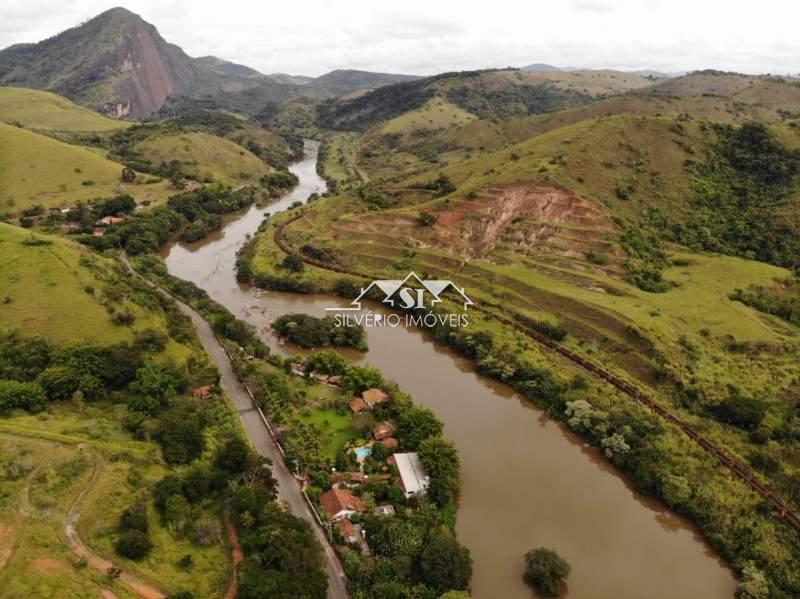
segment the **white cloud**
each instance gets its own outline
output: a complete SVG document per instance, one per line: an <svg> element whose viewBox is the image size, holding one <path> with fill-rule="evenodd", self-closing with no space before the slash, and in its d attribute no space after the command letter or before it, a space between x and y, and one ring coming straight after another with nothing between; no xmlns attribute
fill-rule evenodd
<svg viewBox="0 0 800 599"><path fill-rule="evenodd" d="M287 2L152 0L130 0L125 6L155 25L166 39L181 46L192 56L212 54L262 70L317 75L335 68L355 68L406 73L431 74L443 71L545 62L559 66L649 68L674 71L709 67L750 72L800 72L800 41L794 29L800 15L800 3L777 0L763 0L756 5L718 0L574 0L562 3L508 0L476 3L468 0L405 0L402 4L357 0ZM0 47L43 39L94 16L111 6L99 0L28 0L24 2L1 0L0 15Z"/></svg>

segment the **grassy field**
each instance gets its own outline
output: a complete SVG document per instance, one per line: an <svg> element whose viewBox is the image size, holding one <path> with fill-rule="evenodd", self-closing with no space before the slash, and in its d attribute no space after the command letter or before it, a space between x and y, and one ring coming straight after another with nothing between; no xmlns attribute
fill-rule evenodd
<svg viewBox="0 0 800 599"><path fill-rule="evenodd" d="M388 121L380 127L380 131L384 134L398 133L403 134L408 134L418 131L432 130L463 125L476 119L477 117L440 97L434 97L418 109L406 113Z"/></svg>
<svg viewBox="0 0 800 599"><path fill-rule="evenodd" d="M62 525L58 518L44 516L41 505L65 501L70 503L85 482L83 475L73 478L57 474L55 469L70 463L75 464L83 456L76 446L0 434L0 456L5 467L15 463L21 474L3 478L0 506L0 565L0 587L2 596L10 598L35 597L98 597L104 589L111 590L120 598L134 597L121 584L108 580L106 576L80 565L63 539ZM58 494L54 495L43 482L58 486Z"/></svg>
<svg viewBox="0 0 800 599"><path fill-rule="evenodd" d="M165 331L166 325L162 312L144 308L131 299L124 302L136 317L134 323L128 327L114 324L108 311L100 302L115 265L113 261L92 254L89 249L67 240L37 234L35 238L50 241L42 245L29 245L24 243L32 237L30 232L0 222L0 296L6 298L0 306L0 329L16 329L23 336L41 335L57 343L61 343L84 339L106 344L131 339L135 331L150 328ZM171 341L166 350L177 360L186 359L188 348ZM84 263L90 256L96 266L90 269Z"/></svg>
<svg viewBox="0 0 800 599"><path fill-rule="evenodd" d="M182 169L200 181L216 180L235 185L253 183L270 171L268 165L251 153L233 142L205 133L194 132L172 135L159 135L135 145L135 149L140 152L144 158L155 164L177 160L182 164Z"/></svg>
<svg viewBox="0 0 800 599"><path fill-rule="evenodd" d="M319 428L328 441L322 448L324 455L330 459L334 459L338 451L344 448L346 444L359 436L353 425L352 414L347 410L341 408L342 392L337 388L322 384L311 383L296 377L290 377L289 383L298 405L294 415L301 423L314 425Z"/></svg>
<svg viewBox="0 0 800 599"><path fill-rule="evenodd" d="M330 434L330 441L323 449L324 455L331 459L335 459L336 455L347 443L353 439L356 433L352 425L352 417L350 414L330 409L316 408L308 412L300 414L299 420L307 424L312 424L316 426L326 434Z"/></svg>
<svg viewBox="0 0 800 599"><path fill-rule="evenodd" d="M149 497L148 488L165 474L158 447L153 444L133 440L122 430L120 414L106 406L87 406L80 413L68 406L51 406L49 412L37 415L20 414L0 420L0 463L5 474L0 495L0 532L11 548L6 567L0 569L0 594L4 597L97 597L104 588L110 590L121 599L136 596L122 582L109 579L105 574L80 563L68 546L62 530L66 513L82 491L86 494L80 499L78 529L82 539L99 555L112 559L125 570L134 572L170 591L192 589L199 597L221 596L229 577L229 554L222 541L208 545L198 545L187 539L174 538L161 524L151 507L150 520L155 549L143 562L135 563L115 556L113 544L118 516L138 496ZM187 555L192 556L193 566L189 571L177 567L178 560ZM21 474L9 478L10 466ZM99 474L92 477L95 467Z"/></svg>
<svg viewBox="0 0 800 599"><path fill-rule="evenodd" d="M129 192L139 201L157 201L173 193L166 182L147 185L124 185L119 181L124 166L107 159L98 151L61 142L46 136L5 124L0 124L0 212L16 213L37 203L48 208L73 206L77 202Z"/></svg>
<svg viewBox="0 0 800 599"><path fill-rule="evenodd" d="M53 93L30 89L2 87L0 91L0 120L6 123L19 124L29 129L82 132L102 132L128 127L131 123L108 118L91 110L77 105L65 98Z"/></svg>
<svg viewBox="0 0 800 599"><path fill-rule="evenodd" d="M357 134L344 132L329 133L325 141L326 153L324 159L323 166L326 177L332 178L339 184L358 181L362 178L366 181L369 177L357 166L357 153L356 146Z"/></svg>

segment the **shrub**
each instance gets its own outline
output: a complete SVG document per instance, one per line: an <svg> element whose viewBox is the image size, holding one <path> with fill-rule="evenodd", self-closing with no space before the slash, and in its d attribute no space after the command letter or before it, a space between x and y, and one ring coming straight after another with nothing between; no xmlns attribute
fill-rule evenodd
<svg viewBox="0 0 800 599"><path fill-rule="evenodd" d="M568 563L554 551L546 548L540 548L529 551L525 556L526 565L524 575L525 581L536 590L536 592L545 597L557 597L560 592L562 580L569 575L571 569Z"/></svg>
<svg viewBox="0 0 800 599"><path fill-rule="evenodd" d="M280 264L280 268L282 268L291 272L302 272L304 269L304 265L303 261L299 258L293 255L287 255L284 259Z"/></svg>
<svg viewBox="0 0 800 599"><path fill-rule="evenodd" d="M80 376L74 369L64 366L51 366L41 372L37 378L37 381L51 401L64 401L70 399L75 391L79 388L80 382Z"/></svg>
<svg viewBox="0 0 800 599"><path fill-rule="evenodd" d="M609 258L606 254L590 249L585 252L585 257L587 261L593 264L599 265L603 265L608 264Z"/></svg>
<svg viewBox="0 0 800 599"><path fill-rule="evenodd" d="M766 414L766 404L762 401L752 398L741 396L738 392L734 392L732 396L722 402L713 408L713 413L718 420L736 426L745 430L756 430Z"/></svg>
<svg viewBox="0 0 800 599"><path fill-rule="evenodd" d="M169 463L188 463L200 456L205 447L205 437L203 433L205 425L205 417L193 403L185 400L178 402L161 415L158 438L165 460Z"/></svg>
<svg viewBox="0 0 800 599"><path fill-rule="evenodd" d="M358 196L362 200L372 209L381 209L388 208L393 202L383 194L372 183L368 183L361 186L357 191Z"/></svg>
<svg viewBox="0 0 800 599"><path fill-rule="evenodd" d="M136 332L133 344L134 348L141 352L159 353L165 350L168 339L165 334L150 328Z"/></svg>
<svg viewBox="0 0 800 599"><path fill-rule="evenodd" d="M149 524L146 504L140 501L133 504L124 510L121 515L119 525L120 529L124 531L136 530L146 534L149 529Z"/></svg>
<svg viewBox="0 0 800 599"><path fill-rule="evenodd" d="M142 559L148 555L153 548L153 544L149 535L139 530L129 530L122 534L115 544L115 549L118 554L129 559L137 561Z"/></svg>
<svg viewBox="0 0 800 599"><path fill-rule="evenodd" d="M379 370L369 367L351 366L347 371L343 377L341 383L342 388L354 394L358 394L369 388L378 388L382 387L384 383L383 378Z"/></svg>
<svg viewBox="0 0 800 599"><path fill-rule="evenodd" d="M434 437L440 435L442 431L442 424L436 417L431 410L422 407L412 406L403 411L398 418L398 434L402 442L404 447L412 449L418 448L422 442L430 437Z"/></svg>
<svg viewBox="0 0 800 599"><path fill-rule="evenodd" d="M34 412L39 411L44 407L47 397L44 391L38 383L32 382L24 382L0 380L0 413L4 412L11 409L18 408Z"/></svg>
<svg viewBox="0 0 800 599"><path fill-rule="evenodd" d="M418 219L420 225L425 226L433 226L437 221L437 217L433 214L429 212L420 212Z"/></svg>
<svg viewBox="0 0 800 599"><path fill-rule="evenodd" d="M308 371L314 371L331 375L340 375L345 372L348 363L346 359L338 353L334 351L324 351L314 353L306 359L306 366Z"/></svg>
<svg viewBox="0 0 800 599"><path fill-rule="evenodd" d="M635 268L629 268L626 280L630 283L645 291L653 293L664 293L670 290L675 284L663 278L661 271L659 269L650 267Z"/></svg>
<svg viewBox="0 0 800 599"><path fill-rule="evenodd" d="M419 457L427 474L431 477L430 484L428 491L430 497L440 506L444 506L451 502L458 488L460 476L460 463L457 451L452 443L438 436L424 439L419 446Z"/></svg>

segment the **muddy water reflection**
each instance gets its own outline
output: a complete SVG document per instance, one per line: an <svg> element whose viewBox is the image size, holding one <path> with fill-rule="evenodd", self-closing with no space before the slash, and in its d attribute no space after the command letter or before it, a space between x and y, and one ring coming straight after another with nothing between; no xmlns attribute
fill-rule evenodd
<svg viewBox="0 0 800 599"><path fill-rule="evenodd" d="M460 540L471 549L474 561L473 595L480 599L529 599L532 595L522 582L523 553L539 545L554 548L572 564L567 596L574 599L731 599L736 585L732 575L686 521L665 509L663 505L635 494L609 464L562 426L550 420L507 387L477 375L469 362L434 344L425 332L400 329L370 329L368 354L356 357L382 370L420 403L431 408L445 424L445 435L457 444L463 464L463 482L457 529ZM316 144L309 144L307 158L292 168L302 182L292 194L265 210L252 208L230 219L217 236L194 244L173 246L165 252L169 271L196 283L235 314L267 332L269 322L280 314L295 312L323 315L325 307L344 302L335 298L266 292L257 297L255 290L236 283L233 273L235 252L248 233L254 232L266 212L274 212L325 188L315 172ZM274 349L287 353L291 348L277 346L274 338L267 337Z"/></svg>

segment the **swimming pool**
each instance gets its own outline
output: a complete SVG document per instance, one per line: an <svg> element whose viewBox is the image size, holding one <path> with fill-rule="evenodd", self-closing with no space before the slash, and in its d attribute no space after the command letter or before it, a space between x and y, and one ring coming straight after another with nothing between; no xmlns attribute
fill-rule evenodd
<svg viewBox="0 0 800 599"><path fill-rule="evenodd" d="M354 448L354 452L358 460L362 460L367 458L371 453L371 448L366 446Z"/></svg>

